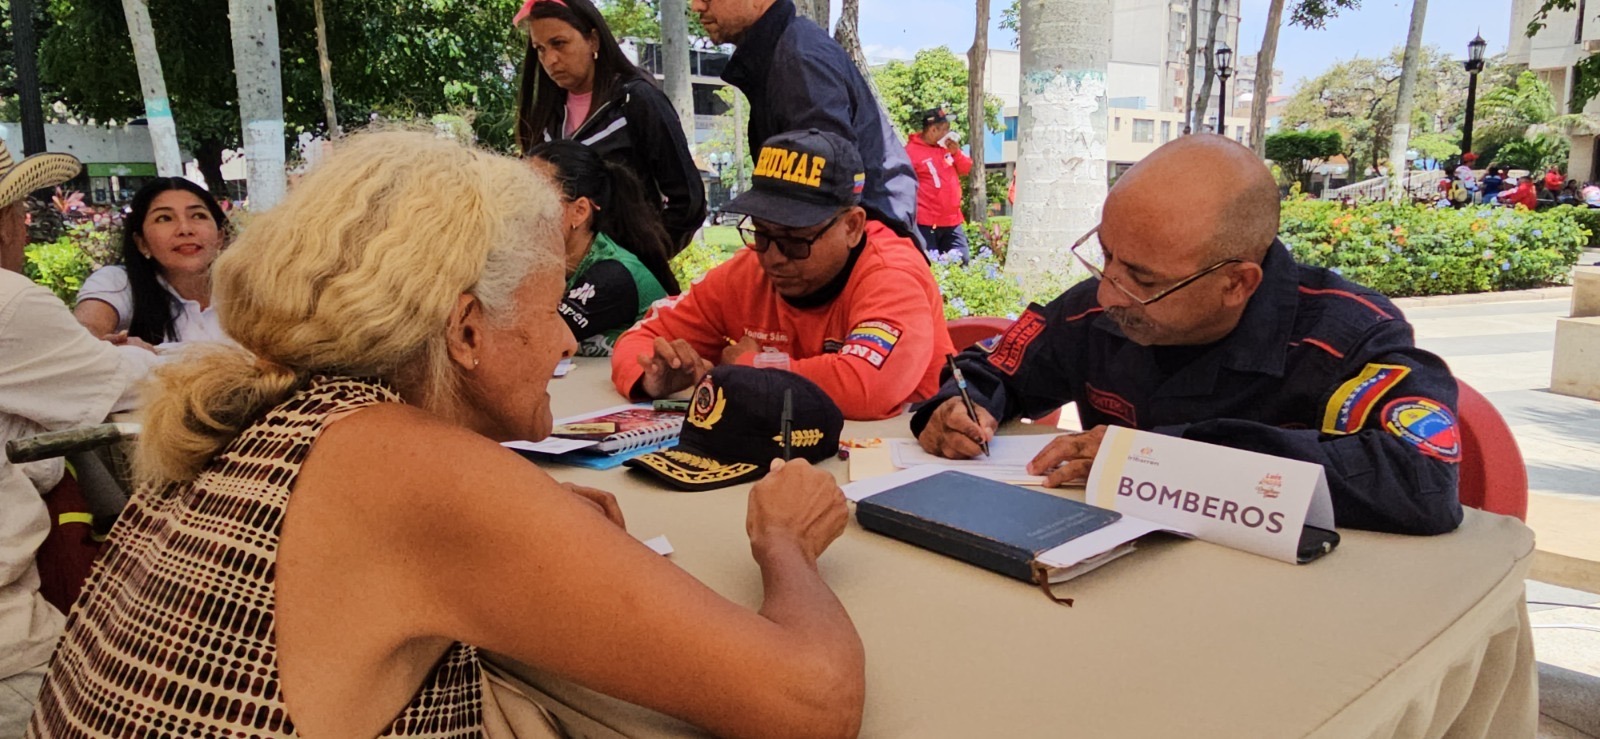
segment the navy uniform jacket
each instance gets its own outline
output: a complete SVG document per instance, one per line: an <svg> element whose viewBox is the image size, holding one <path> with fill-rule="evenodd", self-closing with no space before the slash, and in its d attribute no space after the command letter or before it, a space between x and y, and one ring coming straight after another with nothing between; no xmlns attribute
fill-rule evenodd
<svg viewBox="0 0 1600 739"><path fill-rule="evenodd" d="M751 152L759 152L762 142L779 133L813 128L842 136L854 144L866 169L861 203L871 217L925 248L915 224L917 178L905 149L864 78L843 48L811 20L796 16L793 0L778 0L744 33L721 78L739 88L751 102L748 135Z"/></svg>
<svg viewBox="0 0 1600 739"><path fill-rule="evenodd" d="M1103 314L1096 299L1097 279L1078 284L1044 307L1031 306L1005 335L965 350L958 358L973 398L997 418L1038 417L1074 400L1084 427L1119 425L1321 464L1326 469L1337 526L1407 534L1438 534L1456 529L1463 517L1456 490L1461 441L1454 414L1458 386L1441 359L1414 346L1411 326L1386 298L1321 268L1297 264L1281 244L1275 243L1263 263L1264 278L1233 332L1166 375L1154 348L1134 344ZM912 430L920 433L934 407L959 393L948 379L938 393L913 415Z"/></svg>

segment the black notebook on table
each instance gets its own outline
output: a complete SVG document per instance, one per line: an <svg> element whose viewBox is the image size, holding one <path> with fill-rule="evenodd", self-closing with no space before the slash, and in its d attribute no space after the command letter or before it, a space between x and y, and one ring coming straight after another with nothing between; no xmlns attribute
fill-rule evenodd
<svg viewBox="0 0 1600 739"><path fill-rule="evenodd" d="M864 528L1021 580L1035 582L1035 558L1047 551L1119 520L1121 513L955 471L944 471L865 498L857 503L856 517Z"/></svg>

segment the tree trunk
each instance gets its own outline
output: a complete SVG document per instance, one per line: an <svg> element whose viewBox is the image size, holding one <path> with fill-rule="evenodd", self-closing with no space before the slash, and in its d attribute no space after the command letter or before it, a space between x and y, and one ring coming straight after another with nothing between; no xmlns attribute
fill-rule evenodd
<svg viewBox="0 0 1600 739"><path fill-rule="evenodd" d="M1194 120L1195 74L1195 60L1198 44L1198 35L1200 0L1189 0L1188 21L1189 37L1187 45L1186 81L1184 89L1185 102L1184 107L1184 134L1190 133L1196 130L1192 125Z"/></svg>
<svg viewBox="0 0 1600 739"><path fill-rule="evenodd" d="M1083 276L1065 247L1097 223L1107 187L1106 140L1107 96L1106 75L1110 52L1112 0L1022 0L1020 16L1021 62L1018 181L1013 233L1005 267L1009 274L1021 276L1030 290L1047 274Z"/></svg>
<svg viewBox="0 0 1600 739"><path fill-rule="evenodd" d="M831 0L795 0L797 15L810 19L825 31L829 31L829 17L831 9Z"/></svg>
<svg viewBox="0 0 1600 739"><path fill-rule="evenodd" d="M154 150L158 175L165 177L174 177L183 175L182 160L176 137L176 130L164 81L164 77L149 15L146 0L122 0L123 7L132 44L145 107L147 126Z"/></svg>
<svg viewBox="0 0 1600 739"><path fill-rule="evenodd" d="M1391 202L1399 203L1406 202L1407 194L1403 186L1403 171L1406 166L1405 154L1408 148L1415 89L1420 55L1427 0L1414 0L1406 48L1403 59L1396 106L1394 125L1390 135L1389 148L1389 194ZM1375 160L1378 152L1374 151Z"/></svg>
<svg viewBox="0 0 1600 739"><path fill-rule="evenodd" d="M280 202L286 191L285 153L285 131L277 17L274 0L229 0L229 12L245 154L247 161L248 197L252 211L266 211Z"/></svg>
<svg viewBox="0 0 1600 739"><path fill-rule="evenodd" d="M328 48L323 0L314 0L314 11L316 23L317 45L320 72L322 84L323 102L328 138L333 139L342 135L337 116L331 72L331 61Z"/></svg>
<svg viewBox="0 0 1600 739"><path fill-rule="evenodd" d="M968 179L970 184L970 220L981 226L986 223L988 211L985 153L985 97L984 77L988 46L988 33L990 9L990 0L976 0L976 24L973 44L968 53L968 121L969 125L968 138L972 169Z"/></svg>
<svg viewBox="0 0 1600 739"><path fill-rule="evenodd" d="M881 98L869 65L862 49L859 34L859 0L842 0L840 17L834 29L834 38L846 51L881 103Z"/></svg>
<svg viewBox="0 0 1600 739"><path fill-rule="evenodd" d="M1214 64L1215 60L1216 30L1221 15L1220 8L1221 0L1212 0L1206 42L1204 49L1204 76L1195 103L1196 107L1192 125L1192 131L1199 132L1204 125L1215 74Z"/></svg>
<svg viewBox="0 0 1600 739"><path fill-rule="evenodd" d="M11 0L10 9L15 69L22 134L22 156L28 156L44 152L47 147L44 125L43 108L37 61L38 53L37 38L34 26L34 0Z"/></svg>
<svg viewBox="0 0 1600 739"><path fill-rule="evenodd" d="M690 40L688 32L687 14L688 10L686 0L662 0L659 4L665 94L678 114L679 122L691 150L696 147L695 122L691 76Z"/></svg>
<svg viewBox="0 0 1600 739"><path fill-rule="evenodd" d="M1281 22L1284 0L1271 0L1268 12L1262 45L1257 57L1255 86L1251 104L1250 130L1251 134L1251 146L1257 157L1264 157L1264 140L1266 133L1266 113L1268 102L1272 92L1273 67Z"/></svg>
<svg viewBox="0 0 1600 739"><path fill-rule="evenodd" d="M208 190L217 197L231 197L221 170L222 158L225 148L221 141L214 139L207 139L199 142L194 152L196 159L196 164L204 180Z"/></svg>

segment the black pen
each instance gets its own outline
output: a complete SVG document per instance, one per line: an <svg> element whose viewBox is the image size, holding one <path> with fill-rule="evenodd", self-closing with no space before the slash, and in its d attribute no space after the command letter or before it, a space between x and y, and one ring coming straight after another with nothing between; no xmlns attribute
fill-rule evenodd
<svg viewBox="0 0 1600 739"><path fill-rule="evenodd" d="M947 355L947 361L953 378L956 382L969 416L975 425L979 427L980 435L982 432L982 427L978 416L976 407L968 391L968 386L961 371L956 364L954 354ZM979 445L982 452L986 457L990 455L989 444L980 440Z"/></svg>
<svg viewBox="0 0 1600 739"><path fill-rule="evenodd" d="M785 389L784 394L781 422L781 431L784 461L790 461L792 457L792 439L793 411L792 404L793 400L792 389Z"/></svg>

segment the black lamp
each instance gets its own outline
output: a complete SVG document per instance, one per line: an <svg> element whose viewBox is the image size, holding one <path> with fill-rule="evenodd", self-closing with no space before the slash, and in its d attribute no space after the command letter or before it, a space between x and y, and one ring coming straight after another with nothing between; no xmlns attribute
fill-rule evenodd
<svg viewBox="0 0 1600 739"><path fill-rule="evenodd" d="M1233 50L1224 44L1216 49L1214 53L1215 64L1220 81L1218 107L1218 133L1226 137L1226 116L1228 112L1227 81L1232 73L1232 66Z"/></svg>

